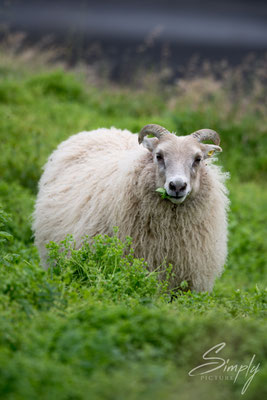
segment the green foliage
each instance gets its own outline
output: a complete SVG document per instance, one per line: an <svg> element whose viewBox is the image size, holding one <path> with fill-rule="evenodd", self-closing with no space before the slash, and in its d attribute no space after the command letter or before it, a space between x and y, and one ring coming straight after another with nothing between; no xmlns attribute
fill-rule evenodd
<svg viewBox="0 0 267 400"><path fill-rule="evenodd" d="M166 189L164 188L159 188L155 190L157 191L156 192L160 193L162 199L169 199L171 196L168 195Z"/></svg>
<svg viewBox="0 0 267 400"><path fill-rule="evenodd" d="M28 243L32 242L32 236L31 225L32 221L31 216L33 209L34 197L29 190L21 186L15 182L9 183L2 181L0 184L0 198L3 204L5 204L5 210L10 214L12 214L12 218L9 218L5 223L10 233L17 239L24 243Z"/></svg>
<svg viewBox="0 0 267 400"><path fill-rule="evenodd" d="M1 206L0 207L0 229L3 229L10 220L10 216L3 210ZM1 246L6 241L11 239L12 237L12 235L5 231L1 230L0 233L0 240Z"/></svg>
<svg viewBox="0 0 267 400"><path fill-rule="evenodd" d="M7 242L12 241L13 237L10 233L6 231L6 227L8 223L10 220L10 216L5 212L0 203L0 264L6 265L10 261L8 260L12 261L12 257L7 253L6 254L5 248L7 244Z"/></svg>
<svg viewBox="0 0 267 400"><path fill-rule="evenodd" d="M62 71L58 70L50 73L44 73L30 78L27 82L27 88L30 88L33 92L33 94L40 95L52 95L61 100L66 101L81 101L85 98L85 93L82 86L72 74L66 74Z"/></svg>
<svg viewBox="0 0 267 400"><path fill-rule="evenodd" d="M262 108L263 89L255 71L255 83L250 82L251 90L241 89L233 74L220 84L212 78L186 80L181 84L165 87L155 80L147 81L147 89L134 90L109 86L97 88L88 85L82 77L59 70L46 70L33 73L31 69L20 66L7 69L2 59L0 63L0 140L1 146L0 169L0 259L0 397L8 400L37 399L114 399L147 400L207 398L207 394L215 400L224 398L239 399L245 376L236 381L202 381L188 376L188 372L202 362L202 354L217 343L226 342L225 357L240 365L249 362L252 355L261 363L259 372L253 380L245 395L247 399L265 398L267 370L266 355L266 260L267 248L266 215L267 189L263 178L266 167L266 118ZM112 237L98 235L92 242L88 240L78 249L70 236L60 244L50 243L50 268L47 272L41 267L31 232L31 218L37 185L42 167L51 151L71 134L104 126L126 128L136 132L148 122L159 123L180 134L189 133L199 128L210 127L221 133L223 151L221 161L232 177L229 185L231 204L229 219L229 257L224 273L217 281L212 293L195 293L188 290L187 282L183 282L175 295L168 292L168 276L172 273L170 265L164 281L160 280L160 269L149 273L144 261L133 257L130 237L119 241L116 229Z"/></svg>
<svg viewBox="0 0 267 400"><path fill-rule="evenodd" d="M229 218L230 239L229 254L229 264L232 268L226 272L234 275L235 279L240 279L241 284L249 285L252 280L266 284L266 272L267 236L266 217L267 191L265 185L258 185L252 182L236 186L233 182L231 188L231 212Z"/></svg>
<svg viewBox="0 0 267 400"><path fill-rule="evenodd" d="M48 245L49 251L49 262L51 270L51 274L59 277L66 286L70 287L83 296L87 297L91 295L100 299L105 295L105 299L109 299L115 302L131 300L135 299L142 302L150 302L161 295L167 296L167 282L160 282L160 273L156 271L149 272L144 261L133 257L133 251L130 237L123 243L117 236L117 229L115 229L113 237L99 235L95 237L91 246L87 239L79 249L75 249L75 243L72 237L68 237L59 244L52 242Z"/></svg>

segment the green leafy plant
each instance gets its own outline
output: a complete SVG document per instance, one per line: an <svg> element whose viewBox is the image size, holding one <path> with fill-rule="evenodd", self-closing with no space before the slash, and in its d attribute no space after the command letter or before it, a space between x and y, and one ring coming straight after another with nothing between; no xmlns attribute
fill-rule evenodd
<svg viewBox="0 0 267 400"><path fill-rule="evenodd" d="M3 209L0 204L0 246L1 246L7 241L12 240L12 235L4 230L3 230L8 222L10 221L10 217Z"/></svg>
<svg viewBox="0 0 267 400"><path fill-rule="evenodd" d="M168 195L166 189L164 188L158 188L157 187L156 192L160 193L162 199L169 199L172 197Z"/></svg>
<svg viewBox="0 0 267 400"><path fill-rule="evenodd" d="M79 288L79 293L91 293L100 297L104 294L105 298L109 298L116 302L132 298L141 301L151 301L153 298L166 295L170 296L167 282L160 280L160 271L149 272L146 263L141 259L134 258L130 237L123 242L117 236L118 229L114 228L114 236L100 235L96 236L91 244L86 237L80 249L76 249L75 242L71 236L69 236L59 244L52 242L48 245L49 251L49 261L52 275L56 274L67 285L74 285Z"/></svg>

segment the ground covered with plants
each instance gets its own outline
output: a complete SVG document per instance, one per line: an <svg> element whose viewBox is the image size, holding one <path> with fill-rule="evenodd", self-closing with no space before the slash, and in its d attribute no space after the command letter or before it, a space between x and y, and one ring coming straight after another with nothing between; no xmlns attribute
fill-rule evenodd
<svg viewBox="0 0 267 400"><path fill-rule="evenodd" d="M267 137L264 84L267 63L245 64L235 70L221 66L219 75L204 68L197 76L189 73L178 81L168 85L160 75L150 73L144 78L137 77L132 87L120 87L105 81L95 84L84 70L67 71L58 67L39 65L3 54L0 60L0 287L0 398L5 399L130 399L207 399L239 399L245 384L252 377L245 393L246 399L266 398L267 361L266 330L266 220L267 186L264 180L267 164ZM146 273L143 261L133 258L131 251L126 256L123 249L131 247L130 238L121 243L117 237L96 237L92 246L86 244L79 250L75 249L71 236L63 244L72 253L68 259L60 250L60 245L51 244L50 260L56 267L46 273L40 265L31 230L31 217L42 167L51 151L65 138L80 131L113 126L138 132L142 126L151 122L158 123L179 134L185 134L204 127L215 129L221 134L223 151L219 161L232 175L228 183L231 202L229 217L229 257L223 275L216 283L213 293L180 293L171 303L166 282L159 282L157 273ZM190 370L204 363L202 356L209 348L224 342L225 346L217 355L232 365L251 365L238 374L234 369L228 371L223 368L200 376L189 376ZM260 363L258 371L254 374L252 368Z"/></svg>

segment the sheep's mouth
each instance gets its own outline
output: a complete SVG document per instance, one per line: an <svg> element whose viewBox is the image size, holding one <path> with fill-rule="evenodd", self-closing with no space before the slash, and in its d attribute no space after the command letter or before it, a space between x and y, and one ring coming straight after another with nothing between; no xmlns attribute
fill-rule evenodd
<svg viewBox="0 0 267 400"><path fill-rule="evenodd" d="M187 195L179 196L170 196L169 194L168 198L171 202L175 204L179 204L184 203L182 202L186 199Z"/></svg>
<svg viewBox="0 0 267 400"><path fill-rule="evenodd" d="M167 196L174 199L181 199L185 197L186 197L186 195L182 195L178 196L179 195L175 196L169 195Z"/></svg>
<svg viewBox="0 0 267 400"><path fill-rule="evenodd" d="M190 195L191 191L188 191L186 194L182 195L178 195L174 196L168 195L168 199L173 203L176 204L180 204L184 202L188 197Z"/></svg>

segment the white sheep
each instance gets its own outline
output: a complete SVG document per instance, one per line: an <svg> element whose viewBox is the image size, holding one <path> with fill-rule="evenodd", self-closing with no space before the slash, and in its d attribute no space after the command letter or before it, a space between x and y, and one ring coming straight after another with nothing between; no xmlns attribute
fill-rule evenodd
<svg viewBox="0 0 267 400"><path fill-rule="evenodd" d="M47 254L46 244L50 241L60 242L68 234L72 234L78 247L82 244L85 234L91 238L98 234L113 234L113 227L119 227L119 238L132 237L135 256L146 259L149 270L172 264L174 275L170 283L170 288L175 288L184 280L188 281L190 289L198 291L212 291L215 278L221 274L227 255L227 212L228 204L227 191L224 184L227 175L211 161L212 152L222 151L218 145L221 139L215 131L203 129L186 136L176 136L160 125L146 125L137 136L126 130L110 129L100 129L89 132L82 132L62 142L49 158L39 184L39 192L35 208L33 229L35 233L35 241L40 253L42 263L45 267ZM164 188L168 199L164 199L156 192L156 188ZM212 140L215 145L201 143L206 140ZM149 133L156 137L148 138Z"/></svg>

